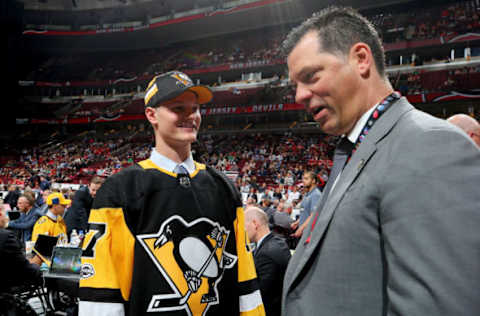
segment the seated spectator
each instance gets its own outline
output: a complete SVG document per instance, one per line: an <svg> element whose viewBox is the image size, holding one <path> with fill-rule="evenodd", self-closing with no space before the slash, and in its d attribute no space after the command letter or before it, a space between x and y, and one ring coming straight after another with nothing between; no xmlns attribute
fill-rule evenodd
<svg viewBox="0 0 480 316"><path fill-rule="evenodd" d="M249 198L252 198L254 202L254 204L257 204L258 200L258 198L256 190L253 186L250 187L250 191L247 195L247 202Z"/></svg>
<svg viewBox="0 0 480 316"><path fill-rule="evenodd" d="M12 210L17 206L17 202L20 195L20 192L17 186L13 184L8 187L8 192L4 199L4 203L8 203L10 206Z"/></svg>
<svg viewBox="0 0 480 316"><path fill-rule="evenodd" d="M281 200L282 200L284 196L283 195L282 188L279 186L274 189L273 198L274 198L280 201Z"/></svg>
<svg viewBox="0 0 480 316"><path fill-rule="evenodd" d="M71 200L65 199L62 193L55 192L48 195L46 202L49 208L46 215L40 217L33 227L32 241L36 241L39 234L42 234L50 236L59 236L59 244L67 244L68 242L67 229L64 221L62 217L67 206L71 204ZM42 260L37 254L30 260L32 263L41 264Z"/></svg>
<svg viewBox="0 0 480 316"><path fill-rule="evenodd" d="M25 284L41 284L41 273L37 267L29 263L25 256L21 242L16 238L14 232L4 229L8 221L5 211L2 206L0 208L0 267L1 271L4 271L0 285L0 294L9 291L13 287ZM5 312L5 309L0 308L1 312Z"/></svg>
<svg viewBox="0 0 480 316"><path fill-rule="evenodd" d="M475 119L465 114L457 114L448 118L447 121L455 125L460 128L474 141L476 145L480 148L480 126L479 122Z"/></svg>
<svg viewBox="0 0 480 316"><path fill-rule="evenodd" d="M301 195L301 194L298 190L296 185L292 185L288 191L287 198L287 202L291 203L295 200L296 200L300 199Z"/></svg>
<svg viewBox="0 0 480 316"><path fill-rule="evenodd" d="M254 242L256 245L253 251L255 265L260 285L260 289L265 308L266 315L280 315L283 280L284 276L291 254L289 248L283 239L271 233L268 224L268 218L264 211L257 207L248 207L245 211L245 228L251 242Z"/></svg>
<svg viewBox="0 0 480 316"><path fill-rule="evenodd" d="M33 207L34 205L34 199L31 195L27 194L22 194L18 199L17 205L19 210L21 214L19 218L15 220L7 222L6 227L11 230L15 230L18 235L20 240L24 243L31 240L33 227L35 223L42 215L41 211L38 209Z"/></svg>
<svg viewBox="0 0 480 316"><path fill-rule="evenodd" d="M50 185L51 185L47 178L43 175L40 175L40 177L39 181L40 181L39 185L41 190L44 191L50 189Z"/></svg>
<svg viewBox="0 0 480 316"><path fill-rule="evenodd" d="M41 211L42 215L45 215L47 212L48 211L47 198L52 192L48 189L43 191L42 190L41 197L36 200L41 202L37 203L37 208Z"/></svg>
<svg viewBox="0 0 480 316"><path fill-rule="evenodd" d="M71 204L72 201L65 198L63 194L56 192L50 194L47 198L46 202L48 206L48 210L46 214L38 219L33 228L32 236L31 240L36 241L39 234L42 234L50 236L59 236L61 241L64 243L68 243L67 231L65 223L62 217L64 213L67 206Z"/></svg>
<svg viewBox="0 0 480 316"><path fill-rule="evenodd" d="M268 221L271 225L270 224L270 229L272 229L273 225L273 215L275 211L276 211L274 207L271 207L272 203L270 199L267 197L263 198L263 199L261 203L261 207L263 211L267 214L268 220Z"/></svg>

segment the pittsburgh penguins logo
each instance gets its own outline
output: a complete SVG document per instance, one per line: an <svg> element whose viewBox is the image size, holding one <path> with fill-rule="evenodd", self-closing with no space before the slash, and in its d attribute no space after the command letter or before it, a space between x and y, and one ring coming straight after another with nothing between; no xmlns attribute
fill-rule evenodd
<svg viewBox="0 0 480 316"><path fill-rule="evenodd" d="M217 286L221 281L225 269L230 269L237 263L237 257L226 252L225 248L230 232L219 224L206 218L199 218L189 223L179 216L175 215L165 221L156 234L138 235L138 239L170 286L173 293L153 295L146 312L158 312L178 310L186 310L189 315L206 315L210 305L219 304L219 298Z"/></svg>
<svg viewBox="0 0 480 316"><path fill-rule="evenodd" d="M173 72L171 76L177 80L176 84L178 85L182 85L186 87L192 86L193 84L193 83L189 77L184 74L180 72Z"/></svg>

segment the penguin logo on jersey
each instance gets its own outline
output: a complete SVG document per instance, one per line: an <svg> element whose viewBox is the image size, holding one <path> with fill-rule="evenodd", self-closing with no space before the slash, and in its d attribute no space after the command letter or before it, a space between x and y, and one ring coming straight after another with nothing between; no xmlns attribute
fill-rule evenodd
<svg viewBox="0 0 480 316"><path fill-rule="evenodd" d="M230 269L237 263L237 257L225 251L225 247L230 233L225 227L206 218L199 218L189 223L179 216L175 215L165 220L157 234L148 234L136 236L171 288L171 293L153 295L148 306L147 312L158 312L180 310L186 310L189 315L195 316L206 315L209 306L220 303L217 286L221 281L225 269Z"/></svg>

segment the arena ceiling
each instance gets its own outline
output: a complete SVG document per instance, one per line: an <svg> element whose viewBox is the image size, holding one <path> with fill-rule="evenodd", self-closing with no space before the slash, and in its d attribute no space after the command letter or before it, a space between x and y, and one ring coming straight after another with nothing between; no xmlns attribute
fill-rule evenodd
<svg viewBox="0 0 480 316"><path fill-rule="evenodd" d="M222 14L175 24L167 25L152 29L147 29L130 32L122 32L84 36L27 36L28 44L33 50L66 52L71 51L79 52L86 51L110 51L154 48L176 43L195 40L208 37L250 30L257 32L266 27L279 26L297 23L324 7L332 4L353 6L360 9L374 8L401 3L410 2L412 0L398 0L382 1L380 5L378 0L283 0L272 4L248 10L239 11L232 14ZM72 0L19 0L24 3L24 22L32 24L44 24L48 21L69 22L73 21L77 24L98 23L99 19L103 22L121 17L125 21L144 19L163 14L171 14L171 9L175 12L208 6L223 0L73 0L77 2L77 8L71 8L65 4L71 5ZM100 9L86 9L100 7Z"/></svg>

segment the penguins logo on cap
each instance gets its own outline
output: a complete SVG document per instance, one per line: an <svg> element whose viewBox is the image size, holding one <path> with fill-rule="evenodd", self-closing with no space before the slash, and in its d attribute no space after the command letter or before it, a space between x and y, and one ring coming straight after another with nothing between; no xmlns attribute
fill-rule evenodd
<svg viewBox="0 0 480 316"><path fill-rule="evenodd" d="M193 83L190 78L183 73L179 72L174 72L171 76L177 80L176 84L178 85L182 85L183 83L183 86L188 87L193 85Z"/></svg>

